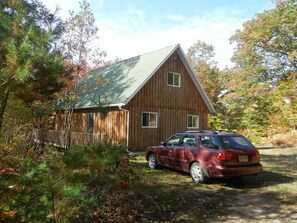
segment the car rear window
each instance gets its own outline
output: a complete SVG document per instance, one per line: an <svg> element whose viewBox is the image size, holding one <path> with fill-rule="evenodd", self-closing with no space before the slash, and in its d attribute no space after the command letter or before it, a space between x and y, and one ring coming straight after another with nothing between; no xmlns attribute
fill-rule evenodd
<svg viewBox="0 0 297 223"><path fill-rule="evenodd" d="M253 147L253 146L249 140L242 136L223 136L222 138L223 144L223 148L226 149L252 149Z"/></svg>

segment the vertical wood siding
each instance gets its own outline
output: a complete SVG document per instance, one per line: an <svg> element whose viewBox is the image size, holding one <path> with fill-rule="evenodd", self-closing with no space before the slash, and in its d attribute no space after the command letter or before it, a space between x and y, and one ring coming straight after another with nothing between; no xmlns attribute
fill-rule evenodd
<svg viewBox="0 0 297 223"><path fill-rule="evenodd" d="M187 115L199 115L199 129L207 129L208 110L203 100L195 86L181 60L176 54L177 58L170 57L159 69L156 73L143 87L125 107L130 111L130 115L129 148L132 150L142 150L151 145L156 145L163 141L175 132L187 130ZM142 112L158 112L158 128L142 128L141 121ZM167 86L167 72L175 72L181 74L181 80L180 87Z"/></svg>
<svg viewBox="0 0 297 223"><path fill-rule="evenodd" d="M94 130L93 134L99 139L106 140L125 146L126 144L127 120L127 116L125 111L121 111L117 108L111 108L106 117L105 117L100 113L90 109L76 110L74 111L73 120L73 133L83 133L86 135L80 136L88 139L90 134L86 133L86 113L94 113ZM56 131L64 131L64 126L65 116L63 112L58 112L56 115ZM72 141L81 143L84 140L80 139L73 138ZM78 134L74 134L75 137L78 137Z"/></svg>

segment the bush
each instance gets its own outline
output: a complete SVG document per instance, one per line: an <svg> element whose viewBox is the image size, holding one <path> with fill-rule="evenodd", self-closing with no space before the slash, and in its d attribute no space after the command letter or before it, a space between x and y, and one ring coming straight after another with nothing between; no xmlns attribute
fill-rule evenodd
<svg viewBox="0 0 297 223"><path fill-rule="evenodd" d="M292 131L287 133L279 134L274 135L269 138L270 142L275 146L284 147L290 147L297 146L297 131L295 130Z"/></svg>
<svg viewBox="0 0 297 223"><path fill-rule="evenodd" d="M113 144L97 144L99 145L75 146L71 148L64 154L51 148L46 148L42 150L31 148L29 153L13 172L0 172L0 222L96 222L96 219L103 219L105 214L101 211L103 206L106 201L106 195L127 188L130 184L139 179L131 167L126 165L128 159L125 149Z"/></svg>

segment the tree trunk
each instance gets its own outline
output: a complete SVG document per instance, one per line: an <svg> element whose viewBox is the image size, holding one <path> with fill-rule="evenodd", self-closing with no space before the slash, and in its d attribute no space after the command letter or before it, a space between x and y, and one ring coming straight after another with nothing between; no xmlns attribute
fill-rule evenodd
<svg viewBox="0 0 297 223"><path fill-rule="evenodd" d="M3 97L2 102L0 109L0 130L2 130L2 129L4 114L6 107L9 96L9 92L10 93L8 88L8 86L5 90Z"/></svg>

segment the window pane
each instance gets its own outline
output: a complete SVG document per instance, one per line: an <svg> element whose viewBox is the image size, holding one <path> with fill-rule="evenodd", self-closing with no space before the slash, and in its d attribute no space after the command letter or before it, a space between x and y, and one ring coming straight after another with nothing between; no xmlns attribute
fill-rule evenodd
<svg viewBox="0 0 297 223"><path fill-rule="evenodd" d="M165 145L168 146L175 146L180 145L181 141L181 137L183 136L179 135L176 135L174 136L173 136L165 142Z"/></svg>
<svg viewBox="0 0 297 223"><path fill-rule="evenodd" d="M173 85L173 73L168 73L168 83L169 85Z"/></svg>
<svg viewBox="0 0 297 223"><path fill-rule="evenodd" d="M150 114L149 122L149 126L153 127L157 126L156 114Z"/></svg>
<svg viewBox="0 0 297 223"><path fill-rule="evenodd" d="M219 148L216 138L217 137L209 136L201 136L200 138L202 143L204 147L208 148L217 149Z"/></svg>
<svg viewBox="0 0 297 223"><path fill-rule="evenodd" d="M142 116L142 126L149 126L149 113L143 113Z"/></svg>
<svg viewBox="0 0 297 223"><path fill-rule="evenodd" d="M224 139L223 140L224 148L227 149L252 149L253 147L251 143L244 137L240 136L226 136L222 138Z"/></svg>
<svg viewBox="0 0 297 223"><path fill-rule="evenodd" d="M188 127L192 127L192 116L188 116Z"/></svg>
<svg viewBox="0 0 297 223"><path fill-rule="evenodd" d="M196 137L193 135L186 135L183 139L183 146L190 147L198 146L197 145Z"/></svg>
<svg viewBox="0 0 297 223"><path fill-rule="evenodd" d="M178 86L179 86L179 81L180 75L176 74L174 74L174 81L173 85Z"/></svg>
<svg viewBox="0 0 297 223"><path fill-rule="evenodd" d="M192 127L195 127L196 129L197 125L197 116L192 116Z"/></svg>
<svg viewBox="0 0 297 223"><path fill-rule="evenodd" d="M87 126L86 127L87 133L93 133L94 127L94 113L87 113L87 124L86 122Z"/></svg>

